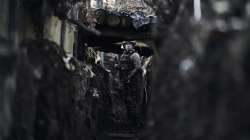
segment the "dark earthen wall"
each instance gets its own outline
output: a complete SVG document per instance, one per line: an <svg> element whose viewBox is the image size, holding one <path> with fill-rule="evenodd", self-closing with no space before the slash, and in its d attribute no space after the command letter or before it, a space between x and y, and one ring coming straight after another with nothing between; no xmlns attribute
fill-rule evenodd
<svg viewBox="0 0 250 140"><path fill-rule="evenodd" d="M88 139L88 132L85 123L86 117L86 113L84 108L85 104L82 104L86 91L86 86L87 72L82 71L83 67L81 64L73 61L67 63L63 60L65 56L62 50L58 49L56 45L51 42L44 40L38 41L28 41L21 46L18 56L17 73L17 91L14 97L12 113L13 118L12 127L9 139L18 139L22 140L25 139L50 140L63 139L67 140L72 139ZM66 65L71 65L73 69L71 69Z"/></svg>
<svg viewBox="0 0 250 140"><path fill-rule="evenodd" d="M169 22L166 18L162 17L166 14L162 11L156 12L162 15L156 34L156 46L158 58L154 63L153 88L151 107L149 114L150 118L148 124L148 134L146 139L153 140L164 140L168 139L173 140L225 140L223 139L238 140L250 139L249 130L250 123L248 119L250 115L248 111L250 107L249 100L249 65L247 61L249 57L249 27L247 26L241 29L236 29L231 26L230 19L237 18L243 23L249 23L244 13L244 8L247 3L237 1L237 5L232 1L227 1L230 6L229 13L218 15L209 4L202 2L207 10L203 13L210 16L205 17L199 24L195 24L193 17L192 2L183 0L174 21ZM164 1L154 1L157 7L164 8ZM215 21L221 20L225 25L219 28ZM240 6L241 10L235 7ZM210 1L212 4L216 1ZM240 12L244 14L237 15ZM224 29L226 25L228 28Z"/></svg>

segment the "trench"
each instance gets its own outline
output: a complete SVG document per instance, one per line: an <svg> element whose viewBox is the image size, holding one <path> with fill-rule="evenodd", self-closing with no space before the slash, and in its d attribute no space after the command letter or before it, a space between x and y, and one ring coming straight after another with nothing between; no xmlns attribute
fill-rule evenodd
<svg viewBox="0 0 250 140"><path fill-rule="evenodd" d="M13 68L13 71L7 73L5 78L14 80L14 83L3 83L8 87L13 90L12 95L8 90L4 91L3 98L4 103L1 122L6 122L1 125L0 139L35 139L39 140L54 139L68 140L73 139L106 140L117 139L138 139L143 133L145 126L149 93L149 74L144 73L149 67L149 59L153 54L153 50L149 45L153 44L151 32L154 25L153 19L139 12L135 14L127 12L111 11L103 9L97 9L88 14L81 16L89 7L88 2L84 3L68 1L38 1L26 0L18 1L14 0L8 1L3 0L5 9L2 9L2 16L1 23L7 27L0 27L8 30L1 30L1 42L5 47L8 53L3 55L10 65L6 69ZM137 120L138 124L131 124L128 115L128 108L125 104L127 96L119 75L119 71L115 67L125 49L121 47L124 41L136 41L135 50L140 56L141 65L148 64L140 68L131 79L133 83L127 88L136 90L133 101L129 103L134 105L132 109L138 116ZM7 129L4 132L2 127ZM137 19L133 16L139 16ZM7 60L13 57L13 60ZM93 24L93 19L96 20Z"/></svg>
<svg viewBox="0 0 250 140"><path fill-rule="evenodd" d="M250 1L220 0L203 1L199 0L115 0L86 0L0 0L0 140L225 140L250 140L249 130L250 126L249 75L249 57ZM125 51L127 42L133 43L135 51L140 58L140 67L128 81L128 75L122 76L122 58ZM128 61L124 64L132 63Z"/></svg>

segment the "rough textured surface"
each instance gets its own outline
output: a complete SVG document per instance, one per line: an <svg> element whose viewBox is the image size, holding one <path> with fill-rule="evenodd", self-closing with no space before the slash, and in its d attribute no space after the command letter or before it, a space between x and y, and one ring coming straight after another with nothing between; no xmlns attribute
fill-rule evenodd
<svg viewBox="0 0 250 140"><path fill-rule="evenodd" d="M42 0L37 1L29 0L24 0L20 1L14 0L1 0L5 8L1 13L0 21L1 27L7 30L1 30L0 43L0 61L1 65L0 80L1 85L0 88L0 139L17 140L21 140L25 139L29 140L38 139L47 140L58 139L90 139L89 132L86 123L86 101L85 97L89 74L86 70L86 66L74 60L67 59L61 48L54 43L43 39L43 29L44 19L54 13L59 16L61 12L55 12L60 5L59 1L49 1L49 4ZM65 9L64 14L68 12ZM25 40L31 38L34 40Z"/></svg>
<svg viewBox="0 0 250 140"><path fill-rule="evenodd" d="M82 71L80 65L76 65L71 62L64 61L65 54L54 44L45 40L39 41L28 41L24 43L20 49L20 52L18 56L17 73L17 92L14 96L13 106L13 119L12 130L10 134L10 139L39 139L43 140L48 139L48 140L57 139L87 139L87 134L85 122L86 116L84 110L78 105L83 101L86 91L86 85L87 74Z"/></svg>
<svg viewBox="0 0 250 140"><path fill-rule="evenodd" d="M148 123L149 129L146 139L153 140L164 140L168 139L175 140L217 140L226 139L233 140L237 139L242 140L249 139L250 136L248 132L250 124L248 111L250 107L249 100L249 78L248 63L246 63L249 57L249 42L248 25L241 28L234 28L232 21L236 19L239 24L249 23L243 10L247 2L237 1L237 5L232 1L226 1L230 6L229 12L221 13L214 11L214 5L218 4L217 1L204 2L203 5L206 9L205 14L202 21L198 23L192 20L193 16L192 7L192 1L182 1L179 9L173 21L169 22L165 15L167 4L174 1L163 1L159 0L153 2L158 9L161 18L157 31L156 38L157 54L159 59L155 61L154 65L153 90L151 106L149 114L151 116ZM241 10L236 7L241 7Z"/></svg>
<svg viewBox="0 0 250 140"><path fill-rule="evenodd" d="M112 113L112 108L111 99L109 93L109 74L104 69L97 65L93 65L92 69L88 66L71 58L72 59L67 58L64 52L54 43L47 40L30 40L24 42L21 46L18 55L17 70L17 91L13 96L13 100L10 106L12 111L10 115L12 119L12 124L7 126L11 127L10 133L5 137L11 140L21 140L25 139L30 140L55 140L59 139L66 140L74 139L83 140L94 139L97 137L101 137L106 130L110 128Z"/></svg>

